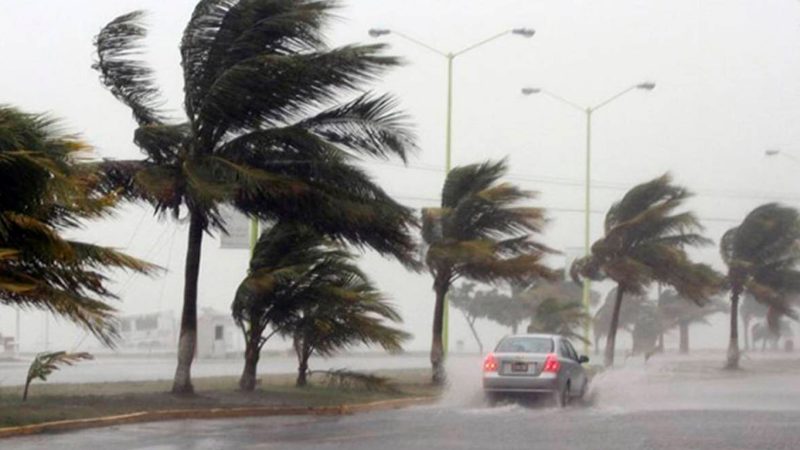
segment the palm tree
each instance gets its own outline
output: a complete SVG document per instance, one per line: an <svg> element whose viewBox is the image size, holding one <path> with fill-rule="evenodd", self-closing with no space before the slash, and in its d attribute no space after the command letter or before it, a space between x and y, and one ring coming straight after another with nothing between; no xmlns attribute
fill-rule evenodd
<svg viewBox="0 0 800 450"><path fill-rule="evenodd" d="M735 369L739 367L740 353L738 343L738 304L742 293L749 292L758 301L768 306L772 314L768 313L767 317L779 318L781 314L795 316L789 302L793 295L800 293L800 272L796 268L800 258L800 223L797 209L773 203L769 203L756 208L748 214L740 225L729 230L723 236L720 243L721 256L728 268L726 281L731 293L730 324L730 336L726 368ZM772 320L771 324L777 328L777 320Z"/></svg>
<svg viewBox="0 0 800 450"><path fill-rule="evenodd" d="M384 325L383 320L401 322L399 314L381 295L366 276L353 262L355 256L347 252L339 245L321 236L307 226L280 222L263 232L255 248L248 275L241 283L232 306L233 318L243 331L246 343L244 368L240 381L241 390L255 389L257 365L263 345L275 334L292 337L299 362L297 385L305 385L309 357L315 353L327 356L357 343L370 344L375 343L390 351L401 350L400 343L409 336L405 332ZM265 336L268 327L272 331Z"/></svg>
<svg viewBox="0 0 800 450"><path fill-rule="evenodd" d="M708 244L708 240L699 234L702 228L696 216L690 212L674 212L690 195L686 189L672 184L670 175L665 175L632 188L621 200L612 205L605 218L605 236L594 243L589 256L575 262L572 271L574 277L584 276L593 279L609 278L618 284L606 342L604 362L606 366L613 366L615 341L624 293L640 294L654 282L673 287L684 297L702 304L717 290L718 279L715 273L709 266L692 262L686 252L686 247Z"/></svg>
<svg viewBox="0 0 800 450"><path fill-rule="evenodd" d="M358 344L370 345L375 343L388 351L397 352L402 350L401 343L411 336L407 333L387 325L386 321L400 323L401 319L397 311L372 284L370 280L352 262L354 256L346 253L334 252L321 261L312 269L313 277L306 290L305 297L293 321L280 329L283 335L292 337L298 360L297 386L307 385L308 361L312 355L331 356L339 351Z"/></svg>
<svg viewBox="0 0 800 450"><path fill-rule="evenodd" d="M143 14L137 11L116 18L102 29L96 39L97 60L95 65L103 83L117 99L130 107L138 125L133 138L144 154L143 160L106 162L102 167L109 178L106 188L152 204L157 213L184 217L189 223L182 316L177 365L173 387L175 393L193 393L190 372L196 341L197 292L203 233L226 232L222 206L229 205L248 216L264 220L288 220L305 224L318 231L411 263L414 247L409 228L416 223L412 211L396 203L353 163L358 156L404 159L413 148L413 138L391 97L363 94L343 104L336 103L339 96L357 91L399 60L382 54L383 45L351 45L333 49L326 47L321 33L337 3L332 0L201 0L197 5L185 29L180 46L184 79L184 120L171 120L157 106L162 103L150 69L136 58L146 31L141 22Z"/></svg>
<svg viewBox="0 0 800 450"><path fill-rule="evenodd" d="M45 115L28 114L14 108L0 105L0 304L45 310L68 319L92 333L107 345L112 346L117 333L113 321L114 307L107 302L117 298L108 288L106 270L116 268L151 274L156 267L112 249L65 238L62 233L79 228L84 221L100 218L109 214L116 201L115 195L102 195L94 190L100 179L85 165L88 147L75 137L62 134L56 121Z"/></svg>
<svg viewBox="0 0 800 450"><path fill-rule="evenodd" d="M433 383L444 383L444 351L442 338L445 298L453 282L461 278L490 283L502 281L520 282L541 277L553 277L553 271L542 264L542 258L552 250L532 239L533 234L540 233L545 223L544 211L539 208L520 206L519 202L532 198L533 194L510 184L498 182L507 170L505 160L457 167L448 173L443 189L440 208L424 208L422 215L422 236L427 245L426 264L434 279L435 300L431 354Z"/></svg>

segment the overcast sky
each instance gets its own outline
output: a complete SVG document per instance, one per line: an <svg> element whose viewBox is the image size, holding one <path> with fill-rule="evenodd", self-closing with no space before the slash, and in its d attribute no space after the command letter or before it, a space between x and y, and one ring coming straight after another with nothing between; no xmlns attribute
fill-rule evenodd
<svg viewBox="0 0 800 450"><path fill-rule="evenodd" d="M778 200L798 207L800 181L796 176L800 161L786 156L764 157L764 149L775 148L800 158L800 3L793 0L593 0L492 0L350 0L328 32L331 45L373 41L366 33L370 27L394 28L444 51L457 50L501 31L522 26L537 30L532 40L509 35L455 59L453 164L508 157L514 182L541 193L535 204L549 208L550 225L541 240L560 251L582 246L583 229L584 115L543 95L522 96L521 86L541 87L589 107L634 84L647 80L658 83L653 92L633 91L597 112L593 120L593 239L600 236L602 214L628 187L667 172L698 194L690 205L702 217L708 236L715 241L757 204ZM137 158L140 154L131 141L134 124L127 109L102 88L91 66L93 58L92 36L115 16L138 8L150 11L147 55L176 119L181 117L182 80L177 43L196 0L25 0L0 0L1 101L34 112L48 111L63 119L68 130L82 134L103 158ZM384 164L367 164L377 179L404 203L416 207L436 204L444 174L445 58L392 36L380 38L408 62L371 88L396 94L416 127L420 151L405 168ZM167 275L152 280L124 275L115 278L124 314L180 309L186 225L157 221L147 207L129 206L121 209L116 219L91 225L77 235L86 240L118 247L170 269ZM433 298L430 276L407 274L398 264L369 255L364 258L365 268L402 309L406 328L416 335L407 348L424 350L429 344ZM247 265L247 251L219 249L219 241L207 238L203 251L199 305L226 312ZM28 312L23 315L22 349L38 350L43 344L42 314ZM84 335L69 324L51 325L50 337L62 347L78 343ZM725 329L721 325L707 330L703 345L724 346ZM464 322L455 313L451 341L472 341ZM1 307L0 334L14 334L13 309ZM698 258L722 269L715 246L695 253ZM505 330L481 323L490 346ZM554 258L553 265L563 265L563 258Z"/></svg>

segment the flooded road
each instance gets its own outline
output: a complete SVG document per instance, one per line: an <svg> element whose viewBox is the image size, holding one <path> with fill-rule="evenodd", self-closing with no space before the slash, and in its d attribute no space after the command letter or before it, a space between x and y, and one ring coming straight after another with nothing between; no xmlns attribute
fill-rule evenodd
<svg viewBox="0 0 800 450"><path fill-rule="evenodd" d="M84 448L90 445L119 449L215 449L219 448L286 449L492 449L750 449L755 448L800 449L800 360L779 355L753 357L740 372L721 371L719 354L691 358L665 357L653 359L647 365L631 360L625 367L603 373L596 378L585 402L560 410L535 402L528 404L509 403L492 408L483 403L475 359L453 359L450 364L451 387L439 404L402 410L340 417L304 417L168 422L132 425L67 433L57 436L61 448ZM53 441L51 436L18 438L3 441L3 449L35 449Z"/></svg>

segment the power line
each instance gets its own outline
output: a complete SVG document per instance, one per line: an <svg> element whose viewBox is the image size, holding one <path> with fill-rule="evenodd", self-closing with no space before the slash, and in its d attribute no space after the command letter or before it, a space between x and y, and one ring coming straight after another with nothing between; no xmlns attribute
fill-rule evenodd
<svg viewBox="0 0 800 450"><path fill-rule="evenodd" d="M785 192L743 191L719 189L702 189L694 191L698 197L711 197L734 198L739 199L743 198L774 201L779 200L795 202L800 202L800 196ZM505 178L510 180L567 186L584 187L584 181L582 180L560 177L536 176L528 176L516 173L509 173ZM433 172L444 175L444 169L440 166L420 164L407 164L379 161L364 163L368 165ZM631 188L632 184L604 181L592 180L592 189L620 191L626 191Z"/></svg>

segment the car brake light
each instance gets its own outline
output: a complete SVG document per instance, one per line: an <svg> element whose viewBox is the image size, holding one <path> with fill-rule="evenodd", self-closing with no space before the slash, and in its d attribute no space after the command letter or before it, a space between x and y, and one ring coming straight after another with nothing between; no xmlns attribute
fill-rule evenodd
<svg viewBox="0 0 800 450"><path fill-rule="evenodd" d="M497 362L493 353L489 353L484 360L483 369L484 372L497 372L498 366Z"/></svg>
<svg viewBox="0 0 800 450"><path fill-rule="evenodd" d="M560 363L556 354L551 353L547 355L545 361L543 369L544 372L558 372L560 369Z"/></svg>

